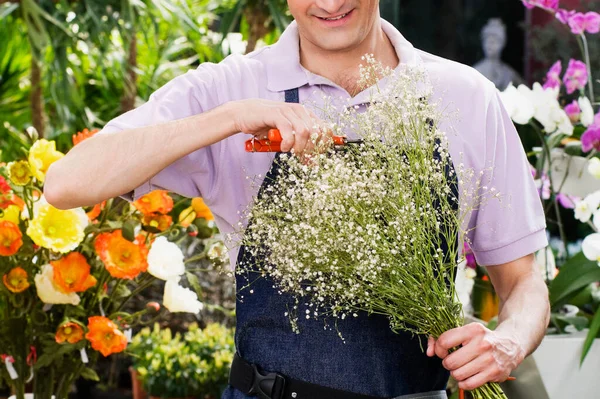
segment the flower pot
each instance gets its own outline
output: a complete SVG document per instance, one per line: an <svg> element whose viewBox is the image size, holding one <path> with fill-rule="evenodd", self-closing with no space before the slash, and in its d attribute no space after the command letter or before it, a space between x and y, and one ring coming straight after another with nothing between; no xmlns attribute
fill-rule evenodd
<svg viewBox="0 0 600 399"><path fill-rule="evenodd" d="M570 196L583 197L596 191L600 190L600 179L596 178L588 172L587 168L588 162L586 158L579 156L573 156L566 154L563 149L556 148L551 151L552 164L551 173L551 177L554 189L562 193Z"/></svg>
<svg viewBox="0 0 600 399"><path fill-rule="evenodd" d="M147 399L147 394L143 388L142 384L138 376L138 374L134 367L129 367L130 375L131 375L132 387L132 391L133 399Z"/></svg>
<svg viewBox="0 0 600 399"><path fill-rule="evenodd" d="M576 334L556 335L549 335L544 338L540 346L532 355L535 361L548 395L549 399L580 398L596 398L600 389L600 380L597 375L600 368L600 339L595 340L582 366L579 365L583 346L587 332L585 330Z"/></svg>

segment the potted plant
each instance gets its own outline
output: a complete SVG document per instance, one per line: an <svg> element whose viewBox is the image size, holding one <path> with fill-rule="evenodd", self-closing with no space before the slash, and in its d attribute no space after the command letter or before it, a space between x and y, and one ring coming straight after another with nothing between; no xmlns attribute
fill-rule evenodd
<svg viewBox="0 0 600 399"><path fill-rule="evenodd" d="M177 333L173 334L169 328L162 329L156 324L153 329L147 328L142 329L134 338L128 350L133 359L132 369L136 374L143 388L134 399L142 399L146 393L150 399L185 398L208 399L215 399L219 397L227 384L230 365L235 352L233 337L233 331L217 323L212 323L201 329L195 324L190 325L188 330L183 334Z"/></svg>

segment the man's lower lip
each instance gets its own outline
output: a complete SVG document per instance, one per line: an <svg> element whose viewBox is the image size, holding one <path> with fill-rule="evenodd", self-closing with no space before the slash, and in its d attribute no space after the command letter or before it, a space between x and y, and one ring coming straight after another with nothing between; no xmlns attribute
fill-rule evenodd
<svg viewBox="0 0 600 399"><path fill-rule="evenodd" d="M353 10L349 12L342 18L334 20L328 20L316 17L320 20L320 21L328 26L332 27L339 26L345 24L352 15L354 11L355 10Z"/></svg>

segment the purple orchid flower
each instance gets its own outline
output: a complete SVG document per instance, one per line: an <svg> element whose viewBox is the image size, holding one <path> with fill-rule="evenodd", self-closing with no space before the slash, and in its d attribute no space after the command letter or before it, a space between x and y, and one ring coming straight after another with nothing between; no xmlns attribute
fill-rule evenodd
<svg viewBox="0 0 600 399"><path fill-rule="evenodd" d="M565 74L563 78L568 94L571 94L577 90L583 89L587 83L588 79L588 75L587 68L586 64L582 62L577 60L572 59L569 61L569 65Z"/></svg>
<svg viewBox="0 0 600 399"><path fill-rule="evenodd" d="M545 89L551 88L552 89L560 87L562 83L560 77L562 70L562 64L560 60L553 65L547 73L546 77L546 81L543 87Z"/></svg>
<svg viewBox="0 0 600 399"><path fill-rule="evenodd" d="M600 125L594 125L589 126L587 130L582 134L581 138L582 152L588 152L593 149L600 152Z"/></svg>
<svg viewBox="0 0 600 399"><path fill-rule="evenodd" d="M576 13L570 16L568 20L568 23L571 29L572 33L579 35L586 32L591 34L595 34L600 32L600 14L593 12L589 12L585 13Z"/></svg>
<svg viewBox="0 0 600 399"><path fill-rule="evenodd" d="M543 8L549 10L556 11L558 8L559 4L559 0L522 0L522 2L526 8L531 9L535 7L538 7Z"/></svg>
<svg viewBox="0 0 600 399"><path fill-rule="evenodd" d="M555 16L560 22L564 24L568 24L571 17L575 15L577 11L572 10L558 9L555 15Z"/></svg>
<svg viewBox="0 0 600 399"><path fill-rule="evenodd" d="M561 193L556 194L556 198L558 202L563 208L568 209L574 209L575 207L575 203L579 202L580 198L579 197L571 196Z"/></svg>
<svg viewBox="0 0 600 399"><path fill-rule="evenodd" d="M581 109L579 105L578 101L574 100L574 101L565 107L564 110L569 117L571 121L575 123L579 120L581 113Z"/></svg>

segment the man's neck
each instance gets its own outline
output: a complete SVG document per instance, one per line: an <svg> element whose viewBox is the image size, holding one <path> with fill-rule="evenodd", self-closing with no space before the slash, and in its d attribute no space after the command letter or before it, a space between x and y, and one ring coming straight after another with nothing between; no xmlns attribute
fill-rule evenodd
<svg viewBox="0 0 600 399"><path fill-rule="evenodd" d="M381 27L381 23L378 19L369 34L359 46L343 51L336 52L323 50L307 40L300 35L300 61L302 66L311 72L324 77L344 88L352 97L360 92L357 83L359 79L359 65L364 54L373 54L375 59L382 63L386 67L395 68L400 61L393 45Z"/></svg>

